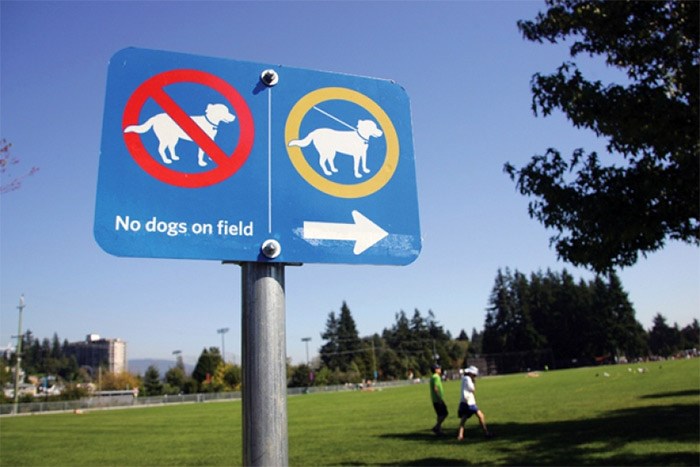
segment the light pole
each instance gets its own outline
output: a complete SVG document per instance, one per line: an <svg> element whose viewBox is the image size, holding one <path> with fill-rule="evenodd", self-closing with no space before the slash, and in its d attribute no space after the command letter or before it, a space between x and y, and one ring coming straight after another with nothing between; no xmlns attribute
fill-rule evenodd
<svg viewBox="0 0 700 467"><path fill-rule="evenodd" d="M175 350L171 353L174 355L175 355L176 361L176 366L178 365L179 361L179 357L182 352L181 350Z"/></svg>
<svg viewBox="0 0 700 467"><path fill-rule="evenodd" d="M311 342L311 337L305 337L301 339L306 345L306 357L308 376L309 381L308 384L310 385L312 381L312 371L310 367L309 361L308 344L310 340Z"/></svg>
<svg viewBox="0 0 700 467"><path fill-rule="evenodd" d="M227 327L223 328L217 329L217 333L221 334L222 336L222 359L225 364L225 354L224 337L225 333L229 332L229 328Z"/></svg>
<svg viewBox="0 0 700 467"><path fill-rule="evenodd" d="M18 393L22 350L22 313L25 306L25 301L23 293L19 300L19 319L17 340L15 377L14 388L14 414L18 413L19 391Z"/></svg>
<svg viewBox="0 0 700 467"><path fill-rule="evenodd" d="M306 356L307 368L309 365L309 361L308 344L310 340L311 342L311 337L305 337L301 339L306 345Z"/></svg>

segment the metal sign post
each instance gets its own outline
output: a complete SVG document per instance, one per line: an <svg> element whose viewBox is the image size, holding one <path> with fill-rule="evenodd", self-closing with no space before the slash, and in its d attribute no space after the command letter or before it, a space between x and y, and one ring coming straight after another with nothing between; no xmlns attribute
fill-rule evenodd
<svg viewBox="0 0 700 467"><path fill-rule="evenodd" d="M284 264L241 262L242 274L242 357L243 379L243 463L247 466L288 466L287 410L286 401L286 355L285 314Z"/></svg>

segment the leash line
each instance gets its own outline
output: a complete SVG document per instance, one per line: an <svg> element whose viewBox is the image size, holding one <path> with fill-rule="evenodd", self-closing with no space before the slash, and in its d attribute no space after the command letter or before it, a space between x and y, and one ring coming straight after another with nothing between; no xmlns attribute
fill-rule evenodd
<svg viewBox="0 0 700 467"><path fill-rule="evenodd" d="M340 119L325 111L316 106L313 106L313 110L314 109L334 120L351 129L357 131L357 128L354 127L348 124Z"/></svg>

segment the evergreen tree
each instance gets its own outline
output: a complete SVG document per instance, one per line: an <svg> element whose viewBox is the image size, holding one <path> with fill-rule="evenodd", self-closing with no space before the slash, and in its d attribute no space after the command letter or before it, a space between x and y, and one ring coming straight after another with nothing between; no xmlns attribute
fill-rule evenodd
<svg viewBox="0 0 700 467"><path fill-rule="evenodd" d="M420 372L413 348L414 344L411 333L409 321L404 311L402 310L395 314L395 322L390 329L384 329L382 335L387 345L391 352L389 355L382 355L382 367L386 374L400 377L404 377L411 370L415 375L420 374Z"/></svg>
<svg viewBox="0 0 700 467"><path fill-rule="evenodd" d="M700 324L697 319L694 319L692 323L688 325L681 330L681 349L685 350L700 347Z"/></svg>
<svg viewBox="0 0 700 467"><path fill-rule="evenodd" d="M54 359L59 360L63 357L63 353L59 337L58 337L57 333L54 333L53 336L51 347L51 352L50 356Z"/></svg>
<svg viewBox="0 0 700 467"><path fill-rule="evenodd" d="M555 288L552 319L553 320L552 333L548 337L555 356L559 362L558 366L568 366L572 364L576 364L581 356L581 349L585 347L585 338L581 331L581 318L588 310L585 305L585 295L581 285L576 284L573 277L564 269L557 279L558 283Z"/></svg>
<svg viewBox="0 0 700 467"><path fill-rule="evenodd" d="M614 344L616 348L610 347L611 351L616 351L615 355L623 354L628 357L633 358L640 357L647 354L648 350L647 339L646 333L640 323L636 320L634 308L622 286L622 284L617 274L612 273L608 276L607 293L610 301L612 322L615 324L611 328L613 333L609 337L609 342Z"/></svg>
<svg viewBox="0 0 700 467"><path fill-rule="evenodd" d="M383 349L378 358L378 364L381 372L384 379L392 380L393 379L402 379L407 377L409 368L406 368L402 360L394 349L388 347Z"/></svg>
<svg viewBox="0 0 700 467"><path fill-rule="evenodd" d="M530 285L525 275L516 271L513 277L512 289L514 308L512 318L513 322L510 328L511 335L507 340L506 350L510 351L519 352L533 350L540 350L545 339L541 335L535 327L531 315L530 307L531 303L530 296Z"/></svg>
<svg viewBox="0 0 700 467"><path fill-rule="evenodd" d="M218 347L211 347L208 349L204 348L192 373L192 377L201 387L206 382L210 382L214 376L220 363L223 363L223 361Z"/></svg>
<svg viewBox="0 0 700 467"><path fill-rule="evenodd" d="M489 300L489 304L485 321L482 344L482 349L484 353L500 353L506 350L505 340L508 333L507 325L510 321L509 317L512 315L513 306L512 299L509 288L510 278L510 272L507 268L505 274L499 269L497 273L492 291Z"/></svg>
<svg viewBox="0 0 700 467"><path fill-rule="evenodd" d="M652 329L649 332L649 347L652 354L665 357L671 356L679 350L680 338L680 333L676 326L675 328L668 325L664 316L659 313L654 316Z"/></svg>
<svg viewBox="0 0 700 467"><path fill-rule="evenodd" d="M479 333L476 328L472 328L472 331L470 340L469 353L472 354L478 354L482 353L482 349L483 333Z"/></svg>
<svg viewBox="0 0 700 467"><path fill-rule="evenodd" d="M364 357L362 353L368 351L363 346L357 330L356 325L349 308L344 301L337 319L334 312L329 313L325 332L320 336L327 341L321 348L321 358L324 364L333 370L337 369L341 372L348 372L353 364L357 367L361 367L360 371L364 373L367 370L363 361Z"/></svg>
<svg viewBox="0 0 700 467"><path fill-rule="evenodd" d="M645 334L640 324L636 321L633 308L617 276L610 273L607 283L600 275L588 284L582 280L576 285L572 276L565 270L560 274L548 273L531 274L531 281L517 271L513 274L499 270L496 277L484 326L483 353L516 353L550 349L558 361L558 367L591 363L622 355L633 357L644 355L646 349Z"/></svg>
<svg viewBox="0 0 700 467"><path fill-rule="evenodd" d="M143 384L143 396L157 396L163 394L163 384L160 378L160 375L158 370L155 366L151 365L147 369L144 375Z"/></svg>
<svg viewBox="0 0 700 467"><path fill-rule="evenodd" d="M185 382L187 380L187 376L184 367L177 366L171 368L166 372L165 376L165 380L168 385L179 392L184 392Z"/></svg>
<svg viewBox="0 0 700 467"><path fill-rule="evenodd" d="M339 324L334 312L331 311L326 322L326 330L321 334L321 338L327 341L320 349L320 353L321 359L324 365L332 369L339 368L340 364L339 356L338 329Z"/></svg>
<svg viewBox="0 0 700 467"><path fill-rule="evenodd" d="M340 366L340 371L349 371L354 363L356 367L361 360L360 354L363 349L355 323L350 310L346 303L343 301L338 322L338 346Z"/></svg>

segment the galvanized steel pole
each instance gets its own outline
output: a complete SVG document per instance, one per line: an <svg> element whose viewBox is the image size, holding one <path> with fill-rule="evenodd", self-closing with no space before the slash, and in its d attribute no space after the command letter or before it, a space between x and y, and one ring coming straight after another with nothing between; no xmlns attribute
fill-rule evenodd
<svg viewBox="0 0 700 467"><path fill-rule="evenodd" d="M243 435L243 464L247 466L288 466L288 444L286 390L286 350L285 315L284 264L274 263L247 263L241 263L242 273L242 305Z"/></svg>

